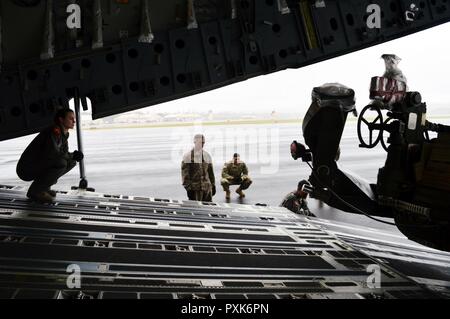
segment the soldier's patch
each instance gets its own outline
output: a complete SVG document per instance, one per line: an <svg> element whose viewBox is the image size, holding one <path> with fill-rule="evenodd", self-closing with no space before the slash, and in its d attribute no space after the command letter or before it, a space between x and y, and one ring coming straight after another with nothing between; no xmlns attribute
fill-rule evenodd
<svg viewBox="0 0 450 319"><path fill-rule="evenodd" d="M61 129L58 127L54 127L53 130L53 134L58 137L62 136L61 135Z"/></svg>

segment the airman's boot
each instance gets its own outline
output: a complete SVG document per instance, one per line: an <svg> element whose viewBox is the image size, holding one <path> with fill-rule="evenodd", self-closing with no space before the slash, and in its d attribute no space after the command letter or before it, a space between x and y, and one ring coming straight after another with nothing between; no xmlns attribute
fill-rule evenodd
<svg viewBox="0 0 450 319"><path fill-rule="evenodd" d="M55 198L57 194L56 191L52 190L48 189L50 190L47 190L47 192L51 197Z"/></svg>
<svg viewBox="0 0 450 319"><path fill-rule="evenodd" d="M226 195L225 193L226 196L224 197L228 200L229 200L231 196L230 195L230 191L228 190L225 191Z"/></svg>
<svg viewBox="0 0 450 319"><path fill-rule="evenodd" d="M240 186L236 191L237 195L238 193L240 198L244 198L245 196L245 195L241 189Z"/></svg>
<svg viewBox="0 0 450 319"><path fill-rule="evenodd" d="M27 195L30 199L40 203L51 203L53 202L53 198L49 193L45 192L39 192L41 193L33 194L27 194Z"/></svg>

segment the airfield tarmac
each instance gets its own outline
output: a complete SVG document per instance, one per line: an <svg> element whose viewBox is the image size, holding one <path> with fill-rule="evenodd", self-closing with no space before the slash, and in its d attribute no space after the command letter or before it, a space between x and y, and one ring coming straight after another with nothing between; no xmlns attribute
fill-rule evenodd
<svg viewBox="0 0 450 319"><path fill-rule="evenodd" d="M221 170L224 162L230 160L234 152L241 153L241 159L247 163L253 183L244 200L239 200L236 193L232 193L231 203L278 205L286 194L295 189L298 181L309 176L310 170L306 164L291 158L289 148L293 140L303 141L301 130L301 121L297 123L253 125L225 125L203 126L199 123L191 127L175 127L104 129L85 130L83 133L86 173L89 183L97 192L114 195L119 194L163 198L186 199L186 193L181 184L181 175L180 170L182 155L192 147L192 136L200 132L205 134L206 138L205 148L213 157L217 191L214 201L221 203L226 201L220 183ZM360 149L356 131L356 122L348 122L341 141L341 156L339 162L344 169L349 170L375 184L378 169L384 165L386 153L379 144L375 149ZM16 177L15 167L22 152L34 136L28 136L21 138L0 142L0 184L9 185L29 185ZM395 227L373 221L364 216L343 213L326 205L322 206L315 200L309 200L310 209L319 217L353 223L386 230L395 230ZM76 168L60 180L55 189L66 190L78 184L80 171ZM70 150L76 149L76 134L73 130L70 139Z"/></svg>

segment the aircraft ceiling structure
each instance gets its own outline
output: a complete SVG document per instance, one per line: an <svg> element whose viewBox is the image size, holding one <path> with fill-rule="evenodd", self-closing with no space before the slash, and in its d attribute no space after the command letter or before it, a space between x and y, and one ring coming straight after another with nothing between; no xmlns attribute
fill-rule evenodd
<svg viewBox="0 0 450 319"><path fill-rule="evenodd" d="M32 0L7 0L0 3L1 52L0 95L0 141L34 133L50 123L57 107L67 106L71 97L80 96L85 107L87 97L92 102L92 116L96 119L145 107L203 92L258 76L290 68L298 68L401 37L450 21L450 11L446 0L374 0L370 1L352 0L335 1L279 0L170 0L162 1L140 0L48 1Z"/></svg>

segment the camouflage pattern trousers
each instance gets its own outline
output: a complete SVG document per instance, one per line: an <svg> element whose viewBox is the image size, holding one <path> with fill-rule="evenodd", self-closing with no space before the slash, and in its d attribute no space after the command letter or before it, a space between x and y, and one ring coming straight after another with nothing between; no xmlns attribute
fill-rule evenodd
<svg viewBox="0 0 450 319"><path fill-rule="evenodd" d="M239 186L241 190L245 190L249 188L252 183L252 180L248 177L246 177L242 179L233 179L235 180L225 179L225 178L221 180L221 184L224 190L225 191L229 191L229 187L232 185L239 185Z"/></svg>
<svg viewBox="0 0 450 319"><path fill-rule="evenodd" d="M211 202L212 200L212 190L204 191L190 190L192 191L187 191L187 193L189 200L199 201L206 202Z"/></svg>

